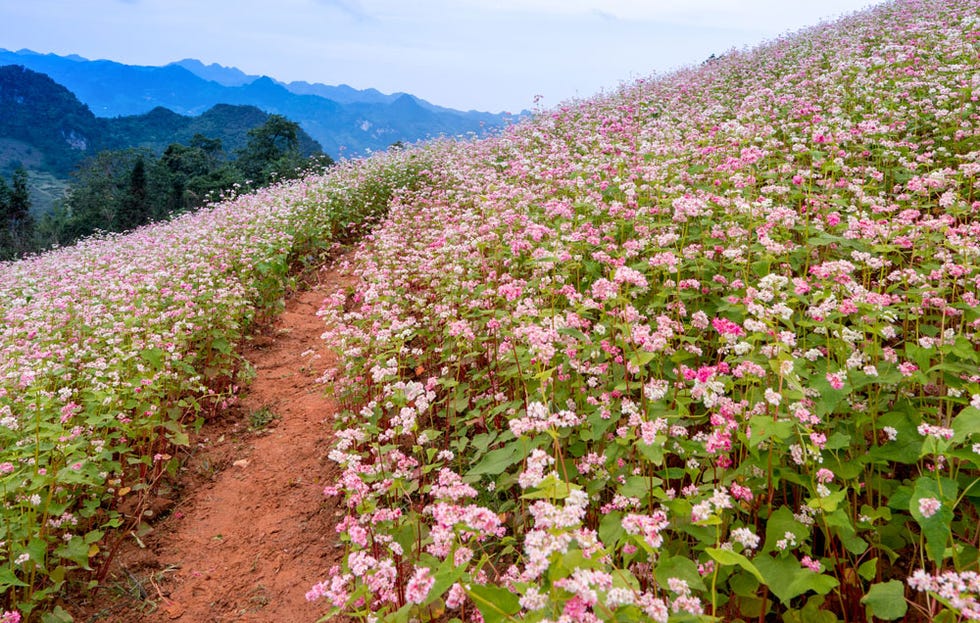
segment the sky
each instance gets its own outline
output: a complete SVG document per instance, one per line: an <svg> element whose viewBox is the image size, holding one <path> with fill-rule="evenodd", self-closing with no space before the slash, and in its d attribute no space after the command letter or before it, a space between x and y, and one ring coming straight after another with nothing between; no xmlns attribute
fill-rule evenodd
<svg viewBox="0 0 980 623"><path fill-rule="evenodd" d="M138 65L163 65L186 58L238 68L249 74L266 75L284 82L301 81L410 93L440 106L498 112L546 107L616 89L621 84L696 63L734 48L752 47L767 40L882 2L879 0L485 0L0 0L0 47L12 50L29 49L42 53L71 54Z"/></svg>

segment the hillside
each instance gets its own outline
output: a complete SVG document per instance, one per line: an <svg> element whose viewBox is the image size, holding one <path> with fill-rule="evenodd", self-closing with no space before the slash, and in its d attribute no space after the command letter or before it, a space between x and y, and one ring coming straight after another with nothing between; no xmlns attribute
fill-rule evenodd
<svg viewBox="0 0 980 623"><path fill-rule="evenodd" d="M691 67L546 111L487 140L440 141L342 163L329 173L245 195L173 221L0 267L0 493L8 549L0 551L0 611L54 608L64 581L109 570L105 531L142 534L149 484L167 483L196 452L181 422L204 421L235 402L251 371L239 353L251 327L280 311L292 268L311 268L358 240L345 282L316 312L337 362L316 372L341 412L317 431L300 419L282 427L298 436L333 435L328 466L296 474L262 513L288 508L310 541L279 552L272 571L257 555L250 568L257 573L322 573L305 597L324 614L368 620L712 622L716 621L954 621L980 618L980 373L980 110L980 0L899 0ZM187 612L262 620L271 593L213 566L181 572L179 583L152 566L144 576L169 608L169 594L195 601ZM248 537L269 544L278 532L242 528L231 535L195 534L189 549L250 551ZM222 475L236 483L274 478L248 470L248 459ZM277 619L303 620L307 604L289 613L270 606ZM154 614L156 622L184 615L180 605ZM176 513L160 521L177 533L186 522Z"/></svg>
<svg viewBox="0 0 980 623"><path fill-rule="evenodd" d="M71 92L45 75L17 66L2 66L0 70L0 140L4 141L4 148L0 154L0 170L6 171L15 160L65 177L82 158L109 147L111 140L107 135L105 122L96 118Z"/></svg>
<svg viewBox="0 0 980 623"><path fill-rule="evenodd" d="M114 118L106 120L106 127L112 144L119 146L136 146L149 148L155 153L160 153L172 143L189 144L195 133L214 139L220 139L224 151L230 155L245 147L248 141L248 131L265 123L270 115L256 107L247 105L218 104L196 116L183 116L161 107L141 115ZM301 130L298 137L300 153L305 157L323 152L322 148L306 131Z"/></svg>
<svg viewBox="0 0 980 623"><path fill-rule="evenodd" d="M396 142L408 143L439 136L482 135L509 122L511 115L454 110L433 105L406 94L383 95L373 90L359 91L343 85L336 87L319 84L296 83L285 85L267 77L249 76L239 70L187 59L161 67L131 66L104 60L91 61L75 55L66 57L23 50L16 52L0 49L0 63L21 65L46 74L69 89L99 117L143 114L159 106L181 114L198 115L218 104L251 105L271 114L280 114L298 122L333 158L356 156L384 149ZM423 112L398 105L398 101L406 97L414 101Z"/></svg>

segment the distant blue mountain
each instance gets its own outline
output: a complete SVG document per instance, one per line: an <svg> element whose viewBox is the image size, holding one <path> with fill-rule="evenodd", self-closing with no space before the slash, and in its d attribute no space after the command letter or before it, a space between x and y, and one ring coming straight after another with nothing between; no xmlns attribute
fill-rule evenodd
<svg viewBox="0 0 980 623"><path fill-rule="evenodd" d="M197 116L183 116L160 106L142 114L108 118L98 117L70 91L47 75L16 65L0 65L0 174L7 174L15 167L22 166L35 172L46 172L65 180L79 163L103 150L145 148L158 155L173 143L188 144L196 134L220 141L225 153L232 154L245 147L249 139L248 132L269 120L269 114L254 106L219 104ZM318 154L322 148L306 132L299 130L298 147L303 156Z"/></svg>
<svg viewBox="0 0 980 623"><path fill-rule="evenodd" d="M386 148L396 142L408 143L439 136L482 135L509 122L510 115L442 108L405 93L386 95L373 89L359 90L346 85L332 86L299 82L284 84L267 77L248 75L236 68L214 64L206 65L195 59L186 59L163 66L133 66L106 60L89 60L76 55L61 56L24 50L13 52L0 48L0 65L20 65L47 75L70 90L100 118L143 114L157 107L163 107L183 115L198 115L218 104L251 105L269 113L281 114L295 121L333 157L356 156Z"/></svg>
<svg viewBox="0 0 980 623"><path fill-rule="evenodd" d="M170 64L170 65L179 66L206 80L212 81L225 86L242 86L251 82L261 76L249 75L234 67L227 67L214 63L207 65L196 59L184 59Z"/></svg>

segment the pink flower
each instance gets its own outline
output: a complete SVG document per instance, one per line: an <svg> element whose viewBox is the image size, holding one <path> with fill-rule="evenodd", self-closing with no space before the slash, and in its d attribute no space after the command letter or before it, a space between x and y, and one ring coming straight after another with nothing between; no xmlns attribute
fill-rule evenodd
<svg viewBox="0 0 980 623"><path fill-rule="evenodd" d="M351 578L350 574L346 574L340 575L338 567L334 566L330 571L331 579L316 584L305 595L306 600L310 602L325 598L335 607L344 607L349 596L347 585Z"/></svg>
<svg viewBox="0 0 980 623"><path fill-rule="evenodd" d="M912 376L913 373L919 369L917 365L911 362L904 362L899 364L898 368L902 375L906 377Z"/></svg>
<svg viewBox="0 0 980 623"><path fill-rule="evenodd" d="M600 300L607 300L615 297L618 292L618 288L616 284L609 280L604 278L600 278L593 283L591 290L594 297Z"/></svg>
<svg viewBox="0 0 980 623"><path fill-rule="evenodd" d="M616 271L613 278L615 282L620 284L625 283L633 285L642 288L646 288L648 285L647 279L643 274L636 270L625 266L620 266Z"/></svg>
<svg viewBox="0 0 980 623"><path fill-rule="evenodd" d="M731 494L736 500L753 501L754 495L750 488L741 485L733 482L730 488Z"/></svg>
<svg viewBox="0 0 980 623"><path fill-rule="evenodd" d="M838 372L836 373L826 373L826 379L830 385L833 389L838 390L842 389L844 385L844 372Z"/></svg>
<svg viewBox="0 0 980 623"><path fill-rule="evenodd" d="M950 440L954 437L955 433L954 429L929 424L927 423L922 423L917 428L918 433L923 436L930 436L944 440Z"/></svg>
<svg viewBox="0 0 980 623"><path fill-rule="evenodd" d="M941 502L934 498L921 498L918 503L919 513L925 518L930 518L941 508Z"/></svg>
<svg viewBox="0 0 980 623"><path fill-rule="evenodd" d="M466 595L465 590L461 584L455 582L450 589L446 598L446 606L450 609L458 609L465 601Z"/></svg>
<svg viewBox="0 0 980 623"><path fill-rule="evenodd" d="M659 533L667 527L669 523L665 512L658 510L649 515L631 514L626 515L622 522L622 526L628 534L641 536L648 545L653 548L659 548L663 543L663 537Z"/></svg>
<svg viewBox="0 0 980 623"><path fill-rule="evenodd" d="M431 570L426 567L416 567L415 572L406 585L405 593L405 597L408 602L418 604L424 603L432 587L435 583L435 579L431 574Z"/></svg>
<svg viewBox="0 0 980 623"><path fill-rule="evenodd" d="M717 317L711 320L712 326L722 335L729 335L737 337L745 334L744 329L736 323L728 319L721 317Z"/></svg>

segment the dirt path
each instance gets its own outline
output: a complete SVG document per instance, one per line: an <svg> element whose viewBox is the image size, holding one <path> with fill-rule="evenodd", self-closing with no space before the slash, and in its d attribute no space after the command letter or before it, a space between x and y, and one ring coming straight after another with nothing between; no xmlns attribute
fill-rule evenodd
<svg viewBox="0 0 980 623"><path fill-rule="evenodd" d="M331 444L330 422L337 408L315 378L332 364L320 338L325 326L315 313L325 297L346 281L339 269L321 271L318 284L288 300L285 312L265 336L259 336L248 356L258 375L243 399L241 413L206 425L195 456L187 463L179 500L138 544L136 539L119 554L104 588L76 621L215 623L248 622L315 622L322 613L321 605L306 603L305 594L341 556L333 529L338 517L336 501L323 495L323 486L336 479L335 465L326 458Z"/></svg>

